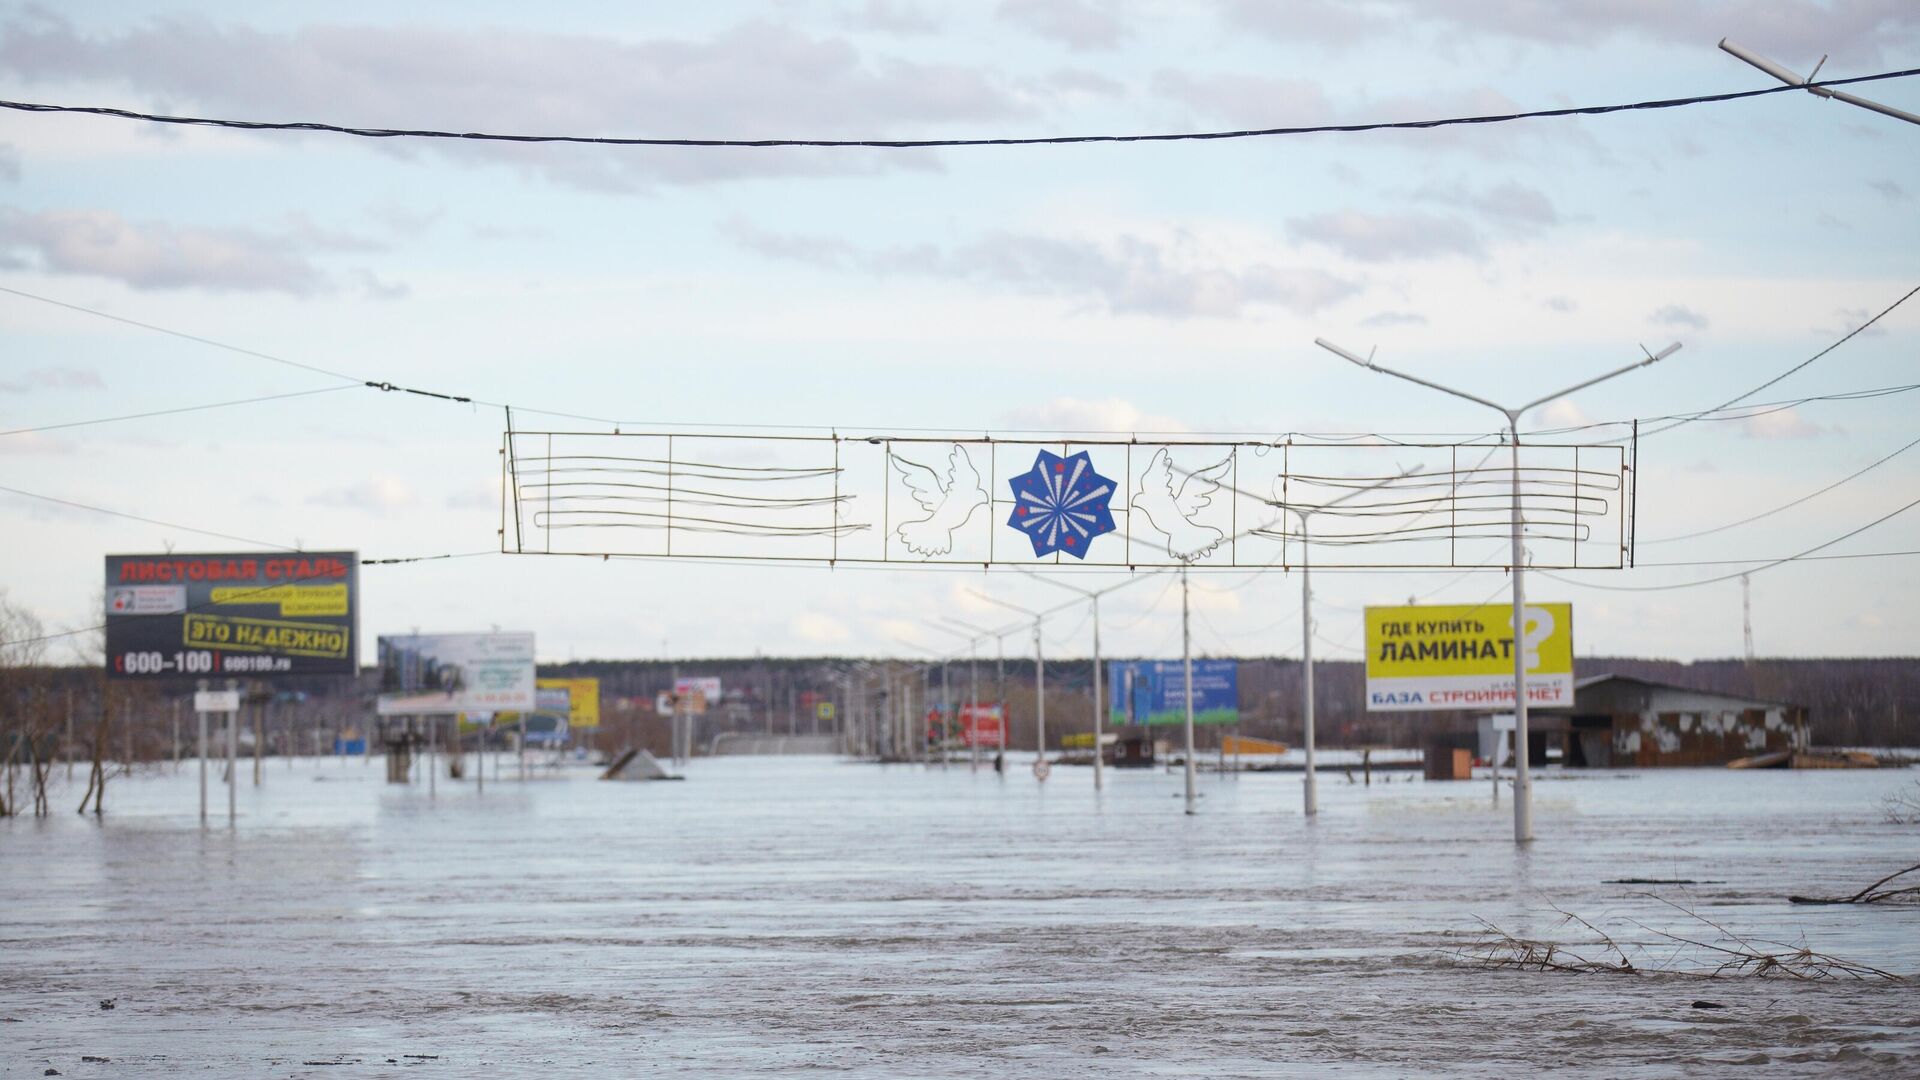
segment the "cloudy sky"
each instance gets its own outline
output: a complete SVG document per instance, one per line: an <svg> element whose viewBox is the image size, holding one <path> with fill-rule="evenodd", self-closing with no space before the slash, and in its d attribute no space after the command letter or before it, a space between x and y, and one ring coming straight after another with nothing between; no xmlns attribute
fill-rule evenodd
<svg viewBox="0 0 1920 1080"><path fill-rule="evenodd" d="M515 405L522 427L582 427L533 409L712 430L1487 433L1495 414L1354 368L1312 345L1318 335L1439 381L1522 402L1678 341L1674 358L1529 414L1530 429L1707 410L1803 362L1920 284L1920 128L1800 93L1682 109L1476 127L1210 142L921 150L676 149L415 141L162 127L82 115L0 113L0 453L0 486L66 501L0 493L7 534L0 586L56 629L91 623L104 553L233 549L248 541L399 557L497 548L501 410L368 389L337 374ZM427 6L161 3L0 4L0 98L168 113L463 131L700 138L916 139L1194 131L1427 118L1668 98L1764 87L1768 79L1713 47L1722 35L1828 78L1920 66L1920 10L1904 0L1201 2L841 2ZM1020 576L492 556L365 569L364 630L532 629L544 658L878 652L960 644L924 624L938 615L998 623L974 588L1032 607L1069 596ZM1747 527L1680 540L1814 493L1919 438L1912 394L1896 391L1689 424L1641 442L1638 569L1531 580L1534 597L1575 602L1580 653L1715 657L1741 650L1740 584L1660 589L1738 571L1740 565L1650 565L1790 556L1875 521L1920 496L1920 448ZM1766 655L1911 655L1920 644L1920 562L1898 557L1790 563L1752 577L1755 646ZM1217 654L1298 654L1297 578L1219 573L1196 579L1196 647ZM1788 402L1915 383L1920 299L1750 400ZM1362 605L1502 596L1498 571L1316 577L1323 655L1354 656ZM1118 592L1104 606L1109 651L1153 655L1178 647L1177 598L1159 577ZM1822 551L1826 555L1920 550L1919 507ZM72 428L52 425L306 391L275 401ZM1050 652L1083 653L1087 636L1077 612L1050 624ZM1920 111L1920 79L1854 89Z"/></svg>

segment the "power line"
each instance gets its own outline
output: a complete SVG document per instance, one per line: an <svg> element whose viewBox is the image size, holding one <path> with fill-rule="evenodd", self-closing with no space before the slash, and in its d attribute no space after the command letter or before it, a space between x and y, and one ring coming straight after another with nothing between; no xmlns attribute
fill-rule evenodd
<svg viewBox="0 0 1920 1080"><path fill-rule="evenodd" d="M306 549L243 536L174 523L7 486L0 484L0 491L78 509L216 538L239 542L280 551L299 552ZM420 556L361 559L361 565L390 565L475 557L483 555L501 554L496 550L481 551Z"/></svg>
<svg viewBox="0 0 1920 1080"><path fill-rule="evenodd" d="M350 385L341 385L309 390L144 412L0 431L0 437L27 434L188 413L303 397L361 388Z"/></svg>
<svg viewBox="0 0 1920 1080"><path fill-rule="evenodd" d="M1746 405L1724 411L1727 415L1713 415L1721 409L1608 421L1599 421L1556 428L1537 429L1522 432L1523 437L1535 438L1562 435L1608 427L1626 427L1634 423L1648 424L1671 420L1715 422L1744 421L1816 402L1868 400L1920 390L1920 383L1915 383L1814 395Z"/></svg>
<svg viewBox="0 0 1920 1080"><path fill-rule="evenodd" d="M211 537L239 542L276 550L293 552L300 551L298 547L169 522L6 486L0 484L0 490L11 494L101 514Z"/></svg>
<svg viewBox="0 0 1920 1080"><path fill-rule="evenodd" d="M798 431L802 430L838 432L857 429L848 425L758 424L715 425L700 422L621 419L520 405L403 386L353 375L2 285L0 292L193 342L245 356L323 374L374 389L497 408L510 407L527 414L590 422L615 428L704 429L721 426L737 430ZM1350 443L1373 439L1382 445L1407 445L1405 440L1423 438L1466 439L1503 438L1500 433L1472 432L1355 433L1215 433L1214 438L1229 441L1263 439L1278 447L1285 440L1299 439L1322 443ZM1920 389L1920 383L1824 395L1753 405L1752 409L1786 408L1815 401L1865 399ZM1119 432L1093 429L1012 429L995 429L1001 435L1045 434L1164 435L1192 439L1194 432L1142 431ZM1920 286L1817 355L1733 401L1738 402L1811 363L1881 319L1919 291ZM1719 418L1711 414L1727 409L1722 408L1640 418L1639 422L1747 419L1759 412ZM978 430L888 425L885 432L924 435L973 436ZM1605 427L1625 426L1635 421L1621 420L1522 432L1531 437L1566 434ZM74 424L108 422L118 417ZM888 438L883 433L859 438ZM22 429L5 435L40 429ZM1506 444L1497 441L1495 451Z"/></svg>
<svg viewBox="0 0 1920 1080"><path fill-rule="evenodd" d="M1546 571L1537 571L1545 576L1568 585L1618 592L1651 592L1689 588L1732 580L1741 576L1759 573L1787 563L1806 559L1814 553L1853 537L1891 519L1920 504L1920 499L1915 499L1899 508L1862 526L1793 555L1768 561L1751 569L1701 580L1664 585L1638 586L1603 585L1570 580Z"/></svg>
<svg viewBox="0 0 1920 1080"><path fill-rule="evenodd" d="M250 349L91 308L0 285L1 292L86 314L261 360L320 374L352 382L364 382L365 380L340 372Z"/></svg>
<svg viewBox="0 0 1920 1080"><path fill-rule="evenodd" d="M1636 541L1642 545L1654 545L1676 542L1715 534L1760 520L1804 503L1818 496L1831 491L1872 470L1920 444L1919 437L1894 451L1847 476L1815 491L1769 510L1717 527L1669 537ZM1642 562L1638 565L1654 565Z"/></svg>
<svg viewBox="0 0 1920 1080"><path fill-rule="evenodd" d="M388 565L465 558L499 553L494 551L482 551L439 555L373 559L361 559L359 565ZM31 637L0 642L0 646L8 646L39 643L105 630L109 624L101 623L79 628ZM299 584L322 579L319 574L288 578L280 584ZM216 606L216 601L210 601L188 606L184 611L193 612ZM268 592L280 585L256 587L253 592ZM229 597L219 603L232 603L241 598Z"/></svg>
<svg viewBox="0 0 1920 1080"><path fill-rule="evenodd" d="M627 147L740 148L910 149L1114 143L1213 141L1315 134L1349 134L1388 130L1423 130L1459 126L1498 124L1524 120L1661 110L1909 77L1920 73L1918 68L1845 78L1724 93L1611 104L1420 120L1294 126L1200 132L893 140L779 137L752 139L632 137L518 134L415 128L380 128L307 121L260 121L150 113L118 108L0 100L0 108L30 113L81 114L159 124L243 130L317 132L378 139L424 139L531 144L554 143Z"/></svg>
<svg viewBox="0 0 1920 1080"><path fill-rule="evenodd" d="M1712 413L1724 410L1776 384L1821 359L1872 326L1920 292L1920 286L1916 286L1891 304L1817 353L1774 377L1716 407L1704 411L1692 417L1679 419L1664 426L1640 432L1642 438L1674 429Z"/></svg>
<svg viewBox="0 0 1920 1080"><path fill-rule="evenodd" d="M1774 558L1751 558L1747 559L1721 559L1638 562L1637 566L1675 567L1688 566L1711 566L1756 564L1778 561ZM1914 556L1920 554L1920 549L1909 550L1805 556L1792 561L1831 561Z"/></svg>

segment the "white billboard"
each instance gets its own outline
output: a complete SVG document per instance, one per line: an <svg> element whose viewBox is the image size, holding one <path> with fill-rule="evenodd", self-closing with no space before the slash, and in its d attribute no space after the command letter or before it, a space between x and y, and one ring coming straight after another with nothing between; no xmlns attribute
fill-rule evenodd
<svg viewBox="0 0 1920 1080"><path fill-rule="evenodd" d="M381 636L378 640L380 679L378 714L393 715L531 711L536 708L535 641L533 633L489 633Z"/></svg>

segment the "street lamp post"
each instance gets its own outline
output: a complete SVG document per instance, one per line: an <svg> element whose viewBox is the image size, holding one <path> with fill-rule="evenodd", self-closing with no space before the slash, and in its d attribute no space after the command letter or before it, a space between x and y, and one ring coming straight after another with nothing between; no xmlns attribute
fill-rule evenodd
<svg viewBox="0 0 1920 1080"><path fill-rule="evenodd" d="M953 655L898 637L897 642L936 657L940 667L941 704L951 710L951 701L949 691L948 664ZM950 718L929 702L928 712L942 716L941 733L941 763L943 770L949 766L950 760L949 748ZM925 696L931 698L931 672L923 672L923 686L926 692Z"/></svg>
<svg viewBox="0 0 1920 1080"><path fill-rule="evenodd" d="M1132 580L1101 590L1088 590L1027 571L1020 571L1035 579L1079 594L1090 600L1093 629L1092 678L1094 756L1093 761L1095 790L1100 792L1104 785L1104 754L1103 735L1105 712L1103 706L1103 688L1099 608L1099 598L1106 592L1131 584Z"/></svg>
<svg viewBox="0 0 1920 1080"><path fill-rule="evenodd" d="M1805 86L1809 92L1817 96L1840 101L1910 123L1920 124L1920 115L1888 106L1839 90L1811 85L1821 65L1816 65L1813 75L1803 78L1783 66L1723 38L1718 45L1720 49L1790 86Z"/></svg>
<svg viewBox="0 0 1920 1080"><path fill-rule="evenodd" d="M976 729L969 731L963 723L961 730L965 732L969 748L970 771L977 771L979 764L979 752L977 722L978 698L978 681L977 677L979 633L968 634L941 623L927 621L925 625L949 634L966 637L969 647L968 694L968 705L976 711L974 719ZM943 673L943 693L945 688Z"/></svg>
<svg viewBox="0 0 1920 1080"><path fill-rule="evenodd" d="M946 621L985 637L990 636L996 640L996 662L995 675L996 703L1001 709L1001 730L998 750L1002 752L1009 749L1007 745L1008 719L1005 713L1006 696L1004 639L1009 630L989 630L949 616L942 616Z"/></svg>
<svg viewBox="0 0 1920 1080"><path fill-rule="evenodd" d="M1314 513L1331 508L1420 471L1419 466L1363 488L1353 490L1335 500L1312 507L1288 506L1300 519L1303 669L1303 739L1305 751L1304 782L1304 814L1310 818L1317 815L1314 667L1312 652L1313 623L1311 613L1310 560L1310 519Z"/></svg>
<svg viewBox="0 0 1920 1080"><path fill-rule="evenodd" d="M1028 616L1033 619L1033 636L1036 670L1036 739L1037 755L1033 770L1037 780L1044 782L1049 770L1045 757L1046 750L1045 721L1043 625L1044 614L1012 604L976 590L968 589L976 596L996 605Z"/></svg>
<svg viewBox="0 0 1920 1080"><path fill-rule="evenodd" d="M1517 421L1527 410L1664 359L1682 347L1676 342L1656 354L1649 353L1642 359L1516 407L1500 405L1485 398L1374 364L1371 355L1364 359L1318 337L1314 343L1359 366L1500 411L1506 421L1511 449L1510 495L1512 519L1510 523L1512 618L1516 733L1515 842L1527 842L1533 840L1525 650L1519 646L1524 630L1524 564L1522 508Z"/></svg>

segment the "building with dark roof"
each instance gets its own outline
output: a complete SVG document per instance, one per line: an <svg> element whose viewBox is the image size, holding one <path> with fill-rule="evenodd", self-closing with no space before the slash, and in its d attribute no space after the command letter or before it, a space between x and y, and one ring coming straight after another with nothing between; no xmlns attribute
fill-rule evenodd
<svg viewBox="0 0 1920 1080"><path fill-rule="evenodd" d="M1545 737L1538 738L1542 754L1558 732L1562 764L1571 767L1713 766L1760 754L1805 749L1807 742L1806 708L1788 703L1759 700L1615 674L1600 674L1577 680L1572 709L1533 711L1529 729Z"/></svg>

